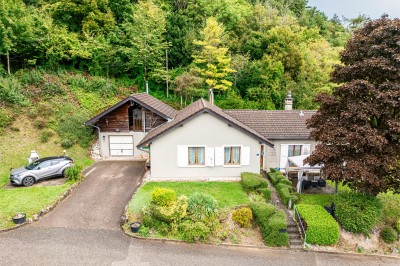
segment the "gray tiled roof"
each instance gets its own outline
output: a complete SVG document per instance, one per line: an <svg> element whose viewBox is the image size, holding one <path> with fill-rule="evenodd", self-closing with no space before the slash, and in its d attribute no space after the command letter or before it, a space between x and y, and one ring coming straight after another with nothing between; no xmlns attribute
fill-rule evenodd
<svg viewBox="0 0 400 266"><path fill-rule="evenodd" d="M151 143L155 139L163 135L168 131L173 129L181 125L192 118L203 113L208 113L220 119L225 121L232 126L256 138L262 142L272 146L268 139L253 129L241 122L232 117L216 106L211 104L207 101L203 99L200 99L178 112L174 119L170 122L164 124L156 128L151 131L138 143L137 147L145 146Z"/></svg>
<svg viewBox="0 0 400 266"><path fill-rule="evenodd" d="M132 100L149 109L168 119L173 119L178 111L173 108L167 104L159 100L148 94L144 93L134 94L122 100L118 103L112 106L84 123L87 125L94 123L100 118L104 116L123 105L128 102Z"/></svg>
<svg viewBox="0 0 400 266"><path fill-rule="evenodd" d="M148 94L144 93L139 93L141 94L136 94L132 95L133 98L146 105L153 108L167 117L172 118L170 119L174 118L178 111L162 101L159 100Z"/></svg>
<svg viewBox="0 0 400 266"><path fill-rule="evenodd" d="M284 110L225 110L226 113L250 127L268 139L310 139L310 130L306 126L306 120L310 118L317 111ZM301 111L304 115L300 115Z"/></svg>

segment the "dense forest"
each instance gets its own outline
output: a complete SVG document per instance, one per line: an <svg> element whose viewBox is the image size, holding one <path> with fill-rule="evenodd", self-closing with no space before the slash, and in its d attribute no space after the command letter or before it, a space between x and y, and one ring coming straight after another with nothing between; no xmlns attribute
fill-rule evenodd
<svg viewBox="0 0 400 266"><path fill-rule="evenodd" d="M129 88L133 92L144 91L147 83L151 94L170 102L177 107L186 105L198 97L208 98L209 90L214 90L216 104L225 108L282 109L284 96L292 90L295 108L310 109L317 107L313 100L316 94L322 91L329 92L334 85L328 81L334 65L339 63L339 53L350 36L352 27L344 27L338 16L330 19L314 7L308 7L307 0L143 0L1 0L0 5L0 99L7 104L11 98L29 96L24 90L17 91L21 84L16 84L15 78L25 77L28 70L37 73L77 73L101 78ZM108 90L105 85L92 88L103 93L115 94L115 90ZM51 89L57 91L57 83ZM351 25L357 24L357 20L353 20Z"/></svg>

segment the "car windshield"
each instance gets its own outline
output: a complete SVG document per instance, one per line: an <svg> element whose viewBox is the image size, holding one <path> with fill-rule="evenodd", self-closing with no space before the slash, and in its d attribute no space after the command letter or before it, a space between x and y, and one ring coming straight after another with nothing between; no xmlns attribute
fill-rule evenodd
<svg viewBox="0 0 400 266"><path fill-rule="evenodd" d="M38 165L42 162L39 161L36 161L32 162L33 163L27 165L26 167L27 169L32 170Z"/></svg>

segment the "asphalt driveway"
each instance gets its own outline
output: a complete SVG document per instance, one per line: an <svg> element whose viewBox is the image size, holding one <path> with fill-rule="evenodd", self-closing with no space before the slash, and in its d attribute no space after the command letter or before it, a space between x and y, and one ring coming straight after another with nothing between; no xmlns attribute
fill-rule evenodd
<svg viewBox="0 0 400 266"><path fill-rule="evenodd" d="M120 218L123 214L124 208L129 201L140 182L140 175L144 167L144 162L138 161L103 161L97 163L87 174L85 181L79 185L77 189L65 200L58 205L55 209L40 219L37 223L33 223L32 226L38 227L86 228L101 229L113 229L120 230Z"/></svg>

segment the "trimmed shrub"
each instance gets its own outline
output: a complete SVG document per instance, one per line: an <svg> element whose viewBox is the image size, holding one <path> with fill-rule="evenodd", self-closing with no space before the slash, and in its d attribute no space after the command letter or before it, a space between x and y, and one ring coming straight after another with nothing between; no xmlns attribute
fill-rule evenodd
<svg viewBox="0 0 400 266"><path fill-rule="evenodd" d="M272 172L268 173L268 177L273 185L274 185L283 203L286 205L288 204L290 199L292 200L292 204L298 202L299 198L298 194L293 192L292 189L292 182L285 177L280 171L274 171L276 172Z"/></svg>
<svg viewBox="0 0 400 266"><path fill-rule="evenodd" d="M267 203L256 202L258 203L251 203L250 206L252 210L257 223L261 230L264 240L265 244L269 246L288 246L288 232L282 232L282 230L287 228L286 216L283 211L277 211L275 207L271 204Z"/></svg>
<svg viewBox="0 0 400 266"><path fill-rule="evenodd" d="M218 212L218 204L215 198L210 195L204 193L198 192L197 192L193 194L188 198L188 211L191 217L194 221L203 221L215 217Z"/></svg>
<svg viewBox="0 0 400 266"><path fill-rule="evenodd" d="M381 217L382 205L376 197L368 196L367 195L353 192L344 192L346 193L341 193L336 196L334 201L336 206L335 216L342 227L347 231L355 233L359 233L368 234L373 227L377 225Z"/></svg>
<svg viewBox="0 0 400 266"><path fill-rule="evenodd" d="M258 174L243 172L245 173L241 173L241 183L245 191L248 192L254 191L260 188L266 188L269 186L268 185L267 181L262 178L260 174Z"/></svg>
<svg viewBox="0 0 400 266"><path fill-rule="evenodd" d="M167 206L171 206L175 204L177 197L176 198L176 193L174 190L166 188L154 188L152 192L152 204L153 204L164 207Z"/></svg>
<svg viewBox="0 0 400 266"><path fill-rule="evenodd" d="M251 210L252 208L253 215L255 218L258 224L260 224L264 221L267 221L276 211L276 209L272 204L261 202L250 203Z"/></svg>
<svg viewBox="0 0 400 266"><path fill-rule="evenodd" d="M380 193L377 197L382 204L383 206L382 217L383 221L387 224L394 225L400 218L400 194L396 194L392 192L388 192L386 193Z"/></svg>
<svg viewBox="0 0 400 266"><path fill-rule="evenodd" d="M65 171L65 176L67 177L67 181L74 182L78 181L82 177L81 172L82 168L79 166L70 166L72 167L68 167Z"/></svg>
<svg viewBox="0 0 400 266"><path fill-rule="evenodd" d="M266 188L262 188L258 189L258 192L261 193L262 196L267 200L271 200L271 194L272 194L271 190L270 190Z"/></svg>
<svg viewBox="0 0 400 266"><path fill-rule="evenodd" d="M250 208L246 207L242 207L239 209L235 210L232 214L232 220L236 222L240 227L244 227L246 228L250 227L251 223L251 221L253 218L252 212Z"/></svg>
<svg viewBox="0 0 400 266"><path fill-rule="evenodd" d="M277 172L277 169L273 168L270 168L270 172L273 173Z"/></svg>
<svg viewBox="0 0 400 266"><path fill-rule="evenodd" d="M286 232L287 226L286 216L285 213L281 210L272 215L271 217L265 225L261 226L262 233L264 237L265 244L268 246L287 246L288 244L289 237L287 231Z"/></svg>
<svg viewBox="0 0 400 266"><path fill-rule="evenodd" d="M174 223L181 221L187 214L187 209L188 205L186 196L180 196L177 200L172 203L168 203L168 205L162 205L164 206L153 204L151 205L151 209L153 217L161 221L168 222L166 223L176 222Z"/></svg>
<svg viewBox="0 0 400 266"><path fill-rule="evenodd" d="M210 230L208 226L200 221L196 222L189 221L185 221L179 225L179 229L182 234L183 241L184 240L188 242L203 241L207 239L210 233Z"/></svg>
<svg viewBox="0 0 400 266"><path fill-rule="evenodd" d="M315 205L319 205L323 207L326 206L331 206L331 204L334 200L335 195L333 194L301 194L300 197L300 203L304 204Z"/></svg>
<svg viewBox="0 0 400 266"><path fill-rule="evenodd" d="M389 226L387 226L383 228L380 234L381 237L383 241L389 244L391 244L398 240L398 234L395 229Z"/></svg>
<svg viewBox="0 0 400 266"><path fill-rule="evenodd" d="M324 245L330 245L335 244L338 242L340 234L339 227L338 223L334 219L323 207L319 205L315 205L299 204L297 207L300 214L307 224L306 228L307 239L307 243L313 244Z"/></svg>

